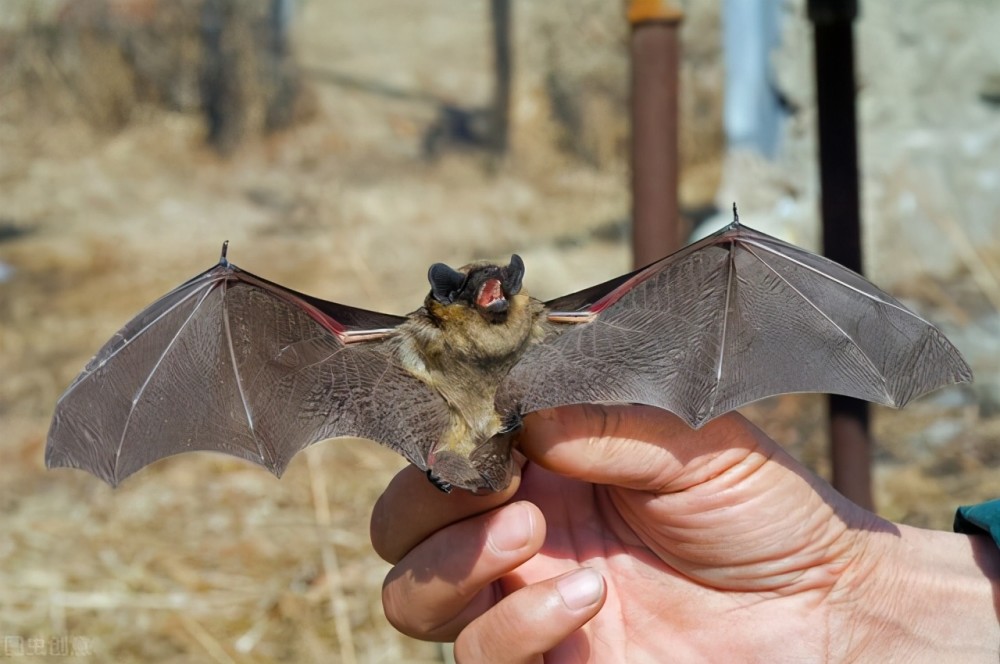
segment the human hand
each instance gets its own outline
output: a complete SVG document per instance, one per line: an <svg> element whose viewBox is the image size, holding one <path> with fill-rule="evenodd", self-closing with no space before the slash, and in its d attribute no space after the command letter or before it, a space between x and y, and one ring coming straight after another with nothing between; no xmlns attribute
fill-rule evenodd
<svg viewBox="0 0 1000 664"><path fill-rule="evenodd" d="M726 415L695 431L668 413L651 408L582 406L529 415L520 447L529 460L509 490L489 497L438 493L414 467L403 470L390 484L373 513L372 536L377 552L396 565L386 579L383 596L387 616L400 630L419 638L455 641L458 660L502 662L545 661L734 661L739 659L837 661L888 654L927 653L929 635L915 642L900 637L936 617L910 608L904 595L932 577L934 568L962 568L962 601L989 605L989 584L976 583L984 574L973 558L984 550L976 538L920 531L889 523L854 505L795 463L776 444L737 414ZM988 610L985 621L962 623L975 637L990 632ZM889 575L885 571L905 557L908 563ZM935 534L949 540L924 541Z"/></svg>

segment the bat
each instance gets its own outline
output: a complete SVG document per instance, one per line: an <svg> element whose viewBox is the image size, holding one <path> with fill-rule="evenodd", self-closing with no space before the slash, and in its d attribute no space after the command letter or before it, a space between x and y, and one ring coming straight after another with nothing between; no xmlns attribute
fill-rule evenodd
<svg viewBox="0 0 1000 664"><path fill-rule="evenodd" d="M796 392L837 393L896 407L943 385L971 381L971 369L942 333L861 276L833 262L740 224L737 217L728 227L653 264L582 291L542 303L521 287L526 267L516 253L505 266L478 261L457 270L437 262L428 271L430 290L422 307L404 317L337 304L299 293L240 269L227 260L227 243L217 264L168 293L132 319L103 346L57 402L46 446L46 466L82 468L113 485L158 459L186 451L213 450L250 460L280 475L296 452L321 439L349 436L371 439L402 454L443 490L498 491L508 486L512 475L511 449L525 413L577 403L635 403L667 409L695 428L724 413L767 396Z"/></svg>

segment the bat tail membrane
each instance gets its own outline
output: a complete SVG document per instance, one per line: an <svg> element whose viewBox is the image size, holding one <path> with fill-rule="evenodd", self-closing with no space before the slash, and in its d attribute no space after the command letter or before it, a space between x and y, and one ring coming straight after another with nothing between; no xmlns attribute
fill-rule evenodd
<svg viewBox="0 0 1000 664"><path fill-rule="evenodd" d="M454 486L476 493L500 492L510 484L514 469L511 454L512 443L520 428L519 423L517 426L499 433L481 444L467 457L449 450L431 452L429 459L428 478L439 488L447 492Z"/></svg>
<svg viewBox="0 0 1000 664"><path fill-rule="evenodd" d="M859 275L831 261L736 223L641 270L548 303L553 334L529 350L501 386L504 401L515 400L524 412L575 403L602 402L647 404L669 410L697 427L719 415L765 397L792 392L817 392L842 394L896 407L944 385L970 381L972 372L953 345L937 329Z"/></svg>
<svg viewBox="0 0 1000 664"><path fill-rule="evenodd" d="M46 465L86 469L112 485L156 460L186 451L205 450L221 452L252 461L280 476L294 454L315 441L344 436L370 438L418 459L424 451L413 440L436 440L448 416L441 399L399 368L382 342L392 330L366 331L359 323L378 323L381 328L405 319L339 305L296 293L222 262L169 293L134 318L101 349L57 403L47 441ZM398 415L396 406L410 398L417 403L413 413ZM337 333L363 335L365 343L345 343ZM343 313L343 319L334 318L330 313Z"/></svg>

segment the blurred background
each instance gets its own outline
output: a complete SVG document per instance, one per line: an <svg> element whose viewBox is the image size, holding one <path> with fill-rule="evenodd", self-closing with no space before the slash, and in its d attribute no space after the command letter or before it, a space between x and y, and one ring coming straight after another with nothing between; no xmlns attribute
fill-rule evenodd
<svg viewBox="0 0 1000 664"><path fill-rule="evenodd" d="M299 291L366 308L404 314L423 302L427 265L523 255L531 292L543 299L582 288L630 269L629 112L629 24L620 0L479 1L413 0L3 0L0 9L0 625L4 655L91 657L94 661L223 662L311 661L436 662L447 656L440 647L399 636L383 619L378 591L388 566L372 554L366 529L371 505L404 460L368 442L318 444L295 459L280 482L260 468L220 455L190 455L161 461L113 490L85 472L43 469L44 436L57 398L99 346L144 305L215 262L226 238L233 263ZM1000 3L996 0L915 0L905 3L865 3L855 27L865 269L869 277L936 324L960 347L976 373L976 384L942 390L901 411L874 410L874 495L881 515L915 525L949 529L955 506L1000 495L1000 161ZM683 234L730 221L733 200L746 224L816 250L819 199L812 33L803 0L765 2L750 19L720 0L680 1L679 196ZM747 414L819 474L830 475L822 398L787 395L746 408ZM505 25L510 59L495 59L496 30Z"/></svg>

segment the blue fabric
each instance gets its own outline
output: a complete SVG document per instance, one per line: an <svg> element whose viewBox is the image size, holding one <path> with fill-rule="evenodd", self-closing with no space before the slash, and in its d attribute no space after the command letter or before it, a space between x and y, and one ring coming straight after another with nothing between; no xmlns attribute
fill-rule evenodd
<svg viewBox="0 0 1000 664"><path fill-rule="evenodd" d="M956 533L975 534L988 534L1000 547L1000 498L980 504L958 507L953 528Z"/></svg>
<svg viewBox="0 0 1000 664"><path fill-rule="evenodd" d="M780 100L771 59L780 41L783 2L779 0L725 0L722 16L725 75L725 86L723 119L729 147L749 149L771 159L775 156L780 145L782 126L786 113Z"/></svg>

